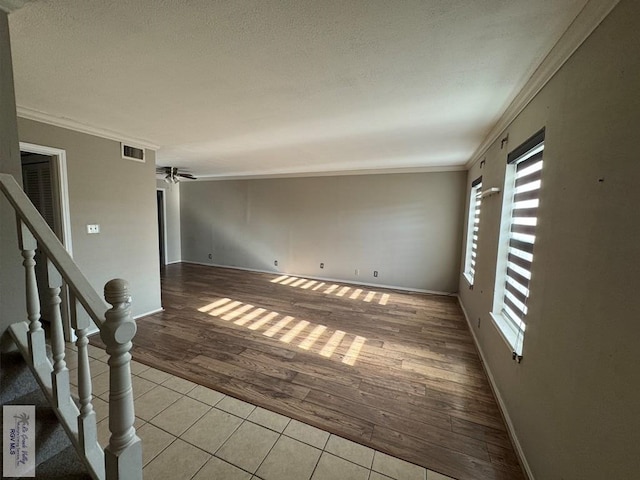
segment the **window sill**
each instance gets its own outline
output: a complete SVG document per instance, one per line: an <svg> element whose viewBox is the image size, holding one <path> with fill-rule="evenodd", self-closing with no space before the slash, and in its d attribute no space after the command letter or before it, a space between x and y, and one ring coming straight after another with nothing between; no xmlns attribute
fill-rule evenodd
<svg viewBox="0 0 640 480"><path fill-rule="evenodd" d="M470 288L472 288L474 283L474 281L473 277L466 272L463 272L463 276L466 280L469 285Z"/></svg>
<svg viewBox="0 0 640 480"><path fill-rule="evenodd" d="M511 352L515 351L518 355L522 355L522 345L520 345L519 352L516 346L518 339L518 332L513 327L511 323L500 313L490 312L490 317L494 320L495 326Z"/></svg>

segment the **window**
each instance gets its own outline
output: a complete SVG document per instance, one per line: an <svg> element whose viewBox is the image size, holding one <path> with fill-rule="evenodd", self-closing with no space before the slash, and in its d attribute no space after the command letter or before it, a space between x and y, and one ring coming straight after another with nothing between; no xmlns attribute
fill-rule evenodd
<svg viewBox="0 0 640 480"><path fill-rule="evenodd" d="M498 269L496 280L496 295L494 299L494 311L492 315L506 339L513 349L514 358L521 359L523 340L526 327L527 306L534 253L535 238L543 162L544 133L543 129L509 154L505 187L502 225Z"/></svg>
<svg viewBox="0 0 640 480"><path fill-rule="evenodd" d="M473 181L471 187L469 206L467 235L464 274L470 285L474 283L475 270L477 257L477 247L479 227L481 202L482 184L482 177Z"/></svg>

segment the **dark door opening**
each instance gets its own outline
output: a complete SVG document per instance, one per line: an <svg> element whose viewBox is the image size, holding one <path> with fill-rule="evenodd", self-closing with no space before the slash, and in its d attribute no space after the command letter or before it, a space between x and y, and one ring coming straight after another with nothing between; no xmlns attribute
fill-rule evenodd
<svg viewBox="0 0 640 480"><path fill-rule="evenodd" d="M61 214L59 206L59 194L55 177L56 173L53 164L54 160L52 156L33 153L22 151L21 157L23 184L23 189L31 201L53 231L60 239L62 234L61 229ZM48 279L46 258L38 248L35 255L36 267L36 275L38 290L40 298L42 320L48 321L49 312L43 307L49 304L48 294Z"/></svg>
<svg viewBox="0 0 640 480"><path fill-rule="evenodd" d="M164 191L159 189L157 192L157 209L158 237L158 241L160 268L162 269L166 264L165 239L165 222L164 199Z"/></svg>

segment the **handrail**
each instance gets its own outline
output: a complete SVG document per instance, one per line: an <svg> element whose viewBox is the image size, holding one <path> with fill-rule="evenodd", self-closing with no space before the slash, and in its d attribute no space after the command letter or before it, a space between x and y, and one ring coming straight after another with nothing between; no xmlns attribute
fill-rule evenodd
<svg viewBox="0 0 640 480"><path fill-rule="evenodd" d="M102 330L104 322L104 312L108 307L96 292L94 288L77 266L72 258L12 175L0 173L0 189L11 204L21 220L29 229L38 242L38 247L44 251L47 257L56 267L65 279L66 283L98 328Z"/></svg>
<svg viewBox="0 0 640 480"><path fill-rule="evenodd" d="M18 242L25 270L26 320L13 323L8 329L76 449L88 468L91 476L97 480L142 480L142 458L141 441L134 431L135 415L130 364L132 341L137 327L132 316L128 283L121 279L110 280L105 286L105 298L112 308L107 307L23 190L11 175L0 173L0 189L16 212L18 227ZM80 304L97 326L109 357L109 444L103 450L98 442L96 416L93 404L91 368L88 349L89 321L86 316L78 317ZM65 283L69 290L71 326L76 332L77 368L77 407L71 396L69 370L66 364L61 311L61 292ZM42 251L47 270L47 279L44 290L48 296L46 301L41 300L36 269L36 250ZM40 321L43 305L46 310L51 329L49 334L52 360L48 359L45 332Z"/></svg>

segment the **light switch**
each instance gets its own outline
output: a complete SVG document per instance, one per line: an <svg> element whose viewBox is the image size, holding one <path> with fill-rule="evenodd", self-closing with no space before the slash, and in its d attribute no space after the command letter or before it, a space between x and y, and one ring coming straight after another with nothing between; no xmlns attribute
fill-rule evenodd
<svg viewBox="0 0 640 480"><path fill-rule="evenodd" d="M98 224L88 224L87 227L87 233L90 234L99 234L100 232L100 225Z"/></svg>

